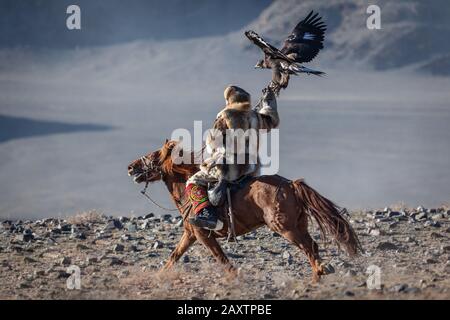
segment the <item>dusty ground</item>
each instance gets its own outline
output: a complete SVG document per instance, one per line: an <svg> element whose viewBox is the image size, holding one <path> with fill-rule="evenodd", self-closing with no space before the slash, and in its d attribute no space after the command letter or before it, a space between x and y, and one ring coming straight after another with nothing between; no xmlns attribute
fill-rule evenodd
<svg viewBox="0 0 450 320"><path fill-rule="evenodd" d="M195 299L435 299L450 299L450 210L446 208L405 210L392 211L387 209L377 212L353 212L350 219L366 251L364 255L351 260L331 243L320 242L322 258L335 269L319 283L311 283L311 270L304 255L282 238L265 228L241 238L238 244L222 242L224 248L233 262L240 270L238 278L228 278L200 244L195 244L172 271L162 273L158 271L179 239L182 229L178 219L167 216L160 218L153 217L115 218L102 216L94 212L84 214L64 220L48 219L37 221L4 221L0 223L0 299L164 299L168 298ZM376 264L381 270L381 289L367 289L367 267ZM67 285L67 268L72 265L79 266L81 273L81 289L68 290Z"/></svg>

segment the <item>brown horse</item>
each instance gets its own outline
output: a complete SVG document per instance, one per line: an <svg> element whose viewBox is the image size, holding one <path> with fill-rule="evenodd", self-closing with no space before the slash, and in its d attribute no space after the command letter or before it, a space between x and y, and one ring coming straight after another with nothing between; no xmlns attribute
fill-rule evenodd
<svg viewBox="0 0 450 320"><path fill-rule="evenodd" d="M325 270L320 260L318 246L308 232L308 216L312 216L316 221L323 235L329 234L351 255L356 255L361 248L357 236L350 225L342 216L342 210L327 199L308 186L301 180L291 181L279 175L256 177L232 195L232 203L235 231L236 235L243 235L264 225L281 235L304 252L308 258L313 271L313 280L319 280L321 275L325 274ZM184 233L163 269L171 268L197 239L206 246L217 260L226 267L228 271L234 272L235 270L222 250L217 240L227 236L229 225L228 219L221 219L225 222L223 229L213 232L192 226L187 220L192 208L188 196L184 194L186 180L192 175L199 170L198 165L192 164L173 164L171 153L177 142L173 141L166 141L162 148L132 162L128 167L128 175L133 176L136 183L160 181L164 182L184 220ZM222 217L226 217L226 208L219 208Z"/></svg>

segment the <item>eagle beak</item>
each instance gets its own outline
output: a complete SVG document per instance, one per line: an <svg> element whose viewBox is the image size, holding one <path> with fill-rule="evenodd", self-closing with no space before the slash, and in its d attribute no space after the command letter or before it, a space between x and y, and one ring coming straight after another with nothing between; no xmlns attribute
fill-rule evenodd
<svg viewBox="0 0 450 320"><path fill-rule="evenodd" d="M258 64L257 64L253 67L256 69L258 69L262 67Z"/></svg>

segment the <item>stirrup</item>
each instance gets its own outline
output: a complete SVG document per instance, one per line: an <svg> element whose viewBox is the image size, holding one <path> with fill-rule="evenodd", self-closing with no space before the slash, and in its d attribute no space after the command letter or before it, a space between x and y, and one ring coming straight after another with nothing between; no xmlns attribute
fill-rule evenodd
<svg viewBox="0 0 450 320"><path fill-rule="evenodd" d="M197 227L202 228L207 230L218 231L222 229L223 229L224 224L223 223L220 219L217 219L217 220L214 227L210 222L200 219L197 218L199 217L192 217L190 218L189 219L189 223Z"/></svg>

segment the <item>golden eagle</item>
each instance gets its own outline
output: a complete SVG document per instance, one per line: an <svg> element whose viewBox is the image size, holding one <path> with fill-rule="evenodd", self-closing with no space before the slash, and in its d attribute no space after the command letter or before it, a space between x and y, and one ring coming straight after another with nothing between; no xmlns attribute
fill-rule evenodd
<svg viewBox="0 0 450 320"><path fill-rule="evenodd" d="M327 27L318 14L311 11L306 18L299 22L287 39L285 40L284 45L280 50L269 44L254 31L246 31L245 34L249 40L262 49L265 55L263 60L260 60L255 67L272 69L272 80L269 86L278 93L281 88L285 89L289 82L289 76L301 73L312 74L320 76L325 73L305 67L301 63L312 61L323 47L324 35Z"/></svg>

